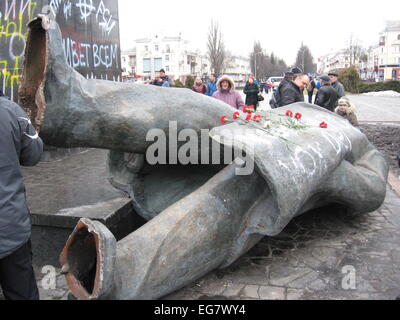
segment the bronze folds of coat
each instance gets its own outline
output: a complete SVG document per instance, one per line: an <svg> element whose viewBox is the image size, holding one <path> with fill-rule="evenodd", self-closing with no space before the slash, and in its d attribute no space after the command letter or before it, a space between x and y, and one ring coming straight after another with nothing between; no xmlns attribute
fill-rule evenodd
<svg viewBox="0 0 400 320"><path fill-rule="evenodd" d="M240 134L242 127L236 123L220 127L219 116L233 114L234 109L220 101L183 89L119 83L85 79L66 63L59 28L41 16L30 23L23 77L20 89L20 101L47 144L62 147L88 147L109 149L110 182L116 187L129 193L136 212L148 220L145 225L118 242L106 227L98 222L82 219L68 240L60 259L70 290L78 299L156 299L190 283L214 269L228 266L266 235L277 235L294 217L314 208L337 203L361 213L370 212L379 208L385 199L388 166L382 155L371 145L363 134L342 118L321 108L303 103L275 110L277 114L284 115L287 109L302 113L310 124L309 130L301 131L281 127L275 136L258 129L249 129L245 139ZM149 165L146 160L146 151L153 142L145 140L147 133L155 127L168 134L171 122L176 122L177 130L194 129L200 136L202 128L211 130L209 137L216 143L244 149L255 166L253 173L248 175L236 175L238 164L218 165ZM329 124L328 130L318 126L323 120Z"/></svg>

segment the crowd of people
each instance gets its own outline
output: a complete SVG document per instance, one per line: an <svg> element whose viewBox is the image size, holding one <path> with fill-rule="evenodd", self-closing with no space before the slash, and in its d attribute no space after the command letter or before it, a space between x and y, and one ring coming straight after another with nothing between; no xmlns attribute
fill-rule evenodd
<svg viewBox="0 0 400 320"><path fill-rule="evenodd" d="M307 92L308 98L308 103L314 104L337 114L349 120L354 126L359 126L355 112L355 107L345 95L345 89L342 83L339 82L337 73L324 74L318 77L312 78L310 74L305 74L300 68L296 67L285 73L284 78L277 88L273 89L272 97L270 101L270 105L272 109L283 107L298 102L305 102L305 92ZM216 74L211 74L209 82L206 85L201 78L197 77L192 88L194 92L216 98L228 104L237 109L243 109L244 106L252 106L256 111L260 102L265 99L262 95L264 88L266 93L269 91L252 76L249 77L243 90L245 97L245 102L235 87L235 83L231 77L224 75L217 78ZM315 94L315 100L313 100Z"/></svg>
<svg viewBox="0 0 400 320"><path fill-rule="evenodd" d="M340 83L338 74L334 72L313 78L310 74L305 74L300 68L296 67L284 74L284 77L278 87L273 89L272 97L270 101L270 105L272 109L283 107L293 103L305 101L305 92L307 92L308 98L308 103L316 105L338 114L349 120L353 125L358 126L358 122L355 112L355 107L345 95L345 89L342 83ZM264 90L268 93L269 87L259 83L252 75L248 78L243 91L245 98L245 102L235 87L235 84L232 78L226 75L218 77L214 73L210 75L207 85L204 83L201 77L196 77L192 89L194 92L216 98L228 104L237 109L243 109L244 106L252 106L256 111L260 102L264 100L262 94ZM165 87L170 87L170 83L164 69L161 69L154 80L149 83L153 85ZM315 100L313 100L315 94Z"/></svg>
<svg viewBox="0 0 400 320"><path fill-rule="evenodd" d="M304 74L300 68L294 68L289 72L285 73L285 77L273 94L270 104L273 109L289 105L298 102L304 102L304 92L307 91L308 99L308 103L317 105L331 112L334 112L347 119L353 126L359 126L355 112L355 107L345 95L345 89L342 83L338 80L339 76L338 74L333 72L328 74L324 74L313 79L310 75ZM316 91L314 103L313 98Z"/></svg>

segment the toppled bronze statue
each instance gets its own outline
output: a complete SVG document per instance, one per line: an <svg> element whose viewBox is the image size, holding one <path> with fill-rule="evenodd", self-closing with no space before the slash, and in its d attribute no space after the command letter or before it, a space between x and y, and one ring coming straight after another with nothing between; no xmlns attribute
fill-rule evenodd
<svg viewBox="0 0 400 320"><path fill-rule="evenodd" d="M221 126L220 117L226 115L231 116L235 110L220 101L184 89L166 88L86 79L65 63L61 34L56 24L49 24L44 16L30 22L22 84L20 88L20 102L47 144L62 147L88 147L109 149L110 182L130 194L135 211L149 221L145 225L118 242L107 228L99 222L81 218L59 258L71 292L79 299L157 299L190 283L214 269L228 266L265 236L278 235L293 218L311 209L337 203L362 214L378 209L385 199L388 166L382 155L371 145L362 133L340 117L316 106L300 103L276 110L272 116L285 118L288 109L301 114L308 128L300 131L284 125L269 132L269 125L247 126L245 139L240 130L247 125L236 122ZM209 129L212 141L246 151L246 161L254 161L255 169L251 174L238 175L236 170L246 165L239 161L223 164L184 165L180 164L150 165L145 156L153 142L146 140L147 133L155 127L168 135L171 121L176 122L177 130L191 129L201 135L201 130Z"/></svg>

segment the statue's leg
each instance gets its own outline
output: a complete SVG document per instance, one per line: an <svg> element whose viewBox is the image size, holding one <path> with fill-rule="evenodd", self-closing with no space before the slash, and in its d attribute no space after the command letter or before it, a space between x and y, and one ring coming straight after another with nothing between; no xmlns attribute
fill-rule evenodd
<svg viewBox="0 0 400 320"><path fill-rule="evenodd" d="M246 227L247 212L265 197L266 182L256 173L249 176L236 176L235 171L236 165L231 165L219 173L195 192L175 203L141 228L119 242L109 244L109 232L86 220L81 220L68 242L61 256L61 262L71 291L77 298L84 299L156 299L186 285L225 263L234 247L236 239Z"/></svg>

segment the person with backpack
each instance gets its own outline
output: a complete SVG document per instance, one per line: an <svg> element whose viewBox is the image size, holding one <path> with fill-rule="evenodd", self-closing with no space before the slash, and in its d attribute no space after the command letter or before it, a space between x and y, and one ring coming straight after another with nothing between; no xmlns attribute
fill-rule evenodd
<svg viewBox="0 0 400 320"><path fill-rule="evenodd" d="M284 73L284 78L281 82L276 90L272 90L272 97L270 101L270 105L272 109L275 109L280 107L280 92L281 88L285 85L290 81L293 80L294 75L295 74L291 71Z"/></svg>
<svg viewBox="0 0 400 320"><path fill-rule="evenodd" d="M309 79L308 75L304 74L300 74L295 76L294 80L289 82L289 83L281 88L280 93L280 107L292 104L298 102L304 102L304 91L309 83Z"/></svg>
<svg viewBox="0 0 400 320"><path fill-rule="evenodd" d="M293 81L296 76L302 73L301 69L297 67L294 68L290 70L292 71L287 72L284 74L284 78L281 82L277 89L273 91L272 98L270 101L270 105L272 109L275 109L281 107L281 94L282 88L289 86L291 86L292 81Z"/></svg>

